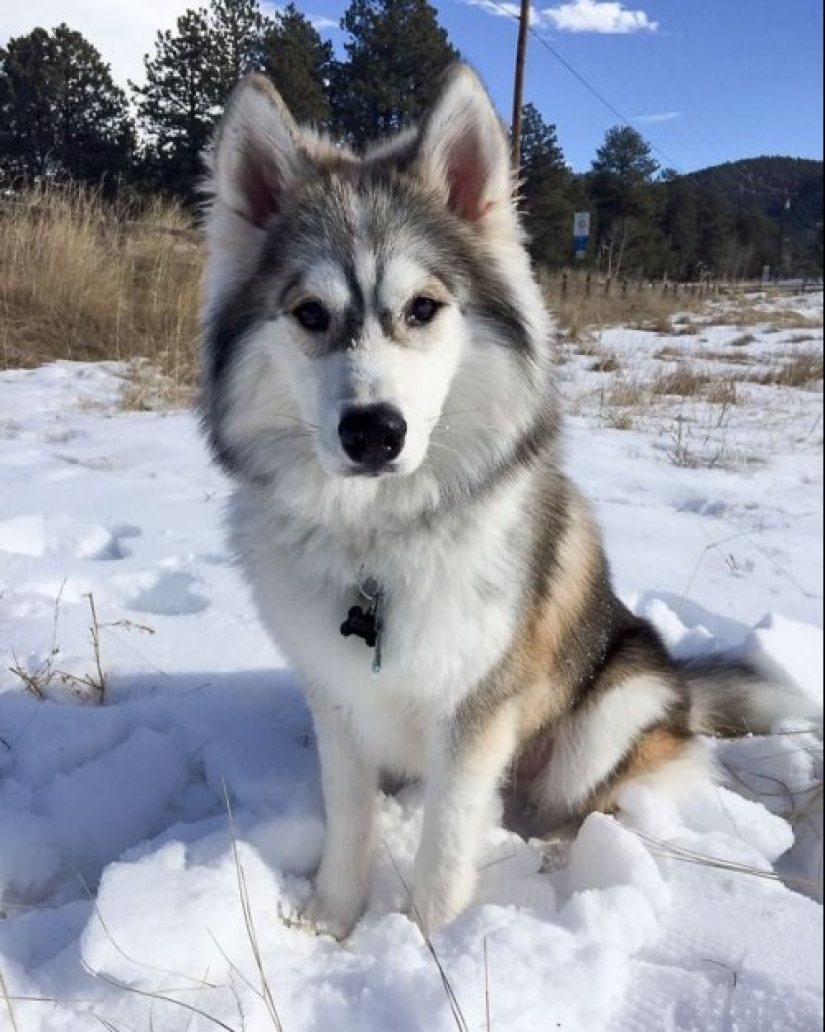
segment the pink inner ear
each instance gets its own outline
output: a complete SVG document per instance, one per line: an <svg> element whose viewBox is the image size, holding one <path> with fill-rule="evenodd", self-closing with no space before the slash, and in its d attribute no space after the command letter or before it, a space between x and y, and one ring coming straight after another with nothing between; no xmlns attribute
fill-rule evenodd
<svg viewBox="0 0 825 1032"><path fill-rule="evenodd" d="M242 156L238 173L239 180L238 185L244 202L243 216L259 228L263 226L271 216L279 210L282 201L283 183L274 161L268 158L257 145L248 144L245 152Z"/></svg>
<svg viewBox="0 0 825 1032"><path fill-rule="evenodd" d="M469 221L478 221L492 205L492 201L485 203L484 196L488 182L489 174L479 137L474 133L468 133L454 143L450 153L447 165L447 175L449 196L448 205L460 217Z"/></svg>

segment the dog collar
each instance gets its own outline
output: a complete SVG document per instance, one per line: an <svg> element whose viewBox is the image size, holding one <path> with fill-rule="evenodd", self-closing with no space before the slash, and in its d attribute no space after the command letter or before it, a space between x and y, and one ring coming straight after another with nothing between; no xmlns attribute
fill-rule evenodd
<svg viewBox="0 0 825 1032"><path fill-rule="evenodd" d="M377 582L370 578L358 586L359 593L366 601L366 607L355 605L349 608L347 618L340 626L340 632L345 638L353 635L362 638L367 646L374 649L372 671L377 674L381 669L383 617L383 593Z"/></svg>

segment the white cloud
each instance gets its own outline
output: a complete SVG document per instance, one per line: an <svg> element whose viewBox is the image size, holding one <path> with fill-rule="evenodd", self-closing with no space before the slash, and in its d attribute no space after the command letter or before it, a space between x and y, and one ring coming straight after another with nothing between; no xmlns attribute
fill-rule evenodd
<svg viewBox="0 0 825 1032"><path fill-rule="evenodd" d="M622 3L609 0L570 0L555 7L540 9L530 7L530 22L537 27L546 26L560 31L611 34L625 34L645 31L654 33L658 28L658 23L654 21L642 10L627 10ZM467 5L477 7L494 16L515 19L520 18L520 5L510 0L463 0Z"/></svg>
<svg viewBox="0 0 825 1032"><path fill-rule="evenodd" d="M0 19L0 46L12 37L27 34L38 26L49 30L64 22L71 28L77 30L97 48L105 62L110 64L114 81L125 89L129 80L141 83L144 79L143 55L154 55L156 33L160 30L174 29L177 20L187 9L205 6L198 0L26 0L18 3L3 3ZM318 30L337 27L337 23L307 15ZM283 5L264 0L262 6L267 14L275 13Z"/></svg>
<svg viewBox="0 0 825 1032"><path fill-rule="evenodd" d="M609 0L571 0L556 7L543 9L541 13L542 20L559 31L574 32L585 32L605 34L624 34L640 32L655 32L658 28L658 22L652 21L643 10L627 10L622 3Z"/></svg>
<svg viewBox="0 0 825 1032"><path fill-rule="evenodd" d="M682 113L678 111L668 111L664 112L637 115L632 117L630 121L646 124L659 124L671 121L680 117Z"/></svg>
<svg viewBox="0 0 825 1032"><path fill-rule="evenodd" d="M339 22L323 15L312 15L310 14L305 16L319 33L330 30L336 30L340 28Z"/></svg>
<svg viewBox="0 0 825 1032"><path fill-rule="evenodd" d="M513 18L518 19L520 16L520 4L509 2L493 2L493 0L465 0L468 6L478 7L490 14L499 17ZM536 19L536 13L535 9L531 9L531 21Z"/></svg>
<svg viewBox="0 0 825 1032"><path fill-rule="evenodd" d="M154 44L157 31L174 28L177 19L188 7L197 6L192 0L92 0L27 0L23 3L4 5L0 35L0 41L5 42L11 37L27 34L38 26L49 30L64 22L71 28L77 30L98 49L104 61L110 64L113 78L124 89L128 79L142 81L144 77L143 54L154 54Z"/></svg>

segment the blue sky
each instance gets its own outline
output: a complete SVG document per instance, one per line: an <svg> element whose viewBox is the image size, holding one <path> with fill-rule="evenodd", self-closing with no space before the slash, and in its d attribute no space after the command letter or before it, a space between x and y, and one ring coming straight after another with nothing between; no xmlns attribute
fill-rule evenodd
<svg viewBox="0 0 825 1032"><path fill-rule="evenodd" d="M659 163L686 171L740 158L771 154L823 158L823 12L821 0L785 0L784 4L755 0L635 0L540 0L532 17L535 31L656 147ZM28 0L24 5L5 1L0 12L0 42L40 25L50 28L63 20L86 35L110 62L117 81L140 77L143 53L152 49L155 30L172 26L185 7L200 5L205 0ZM587 169L608 128L620 121L533 36L528 47L525 95L556 128L568 163L579 172ZM483 74L502 117L509 122L517 22L501 11L517 9L512 0L435 0L439 18L454 45ZM339 48L344 36L337 26L349 0L296 0L296 4Z"/></svg>

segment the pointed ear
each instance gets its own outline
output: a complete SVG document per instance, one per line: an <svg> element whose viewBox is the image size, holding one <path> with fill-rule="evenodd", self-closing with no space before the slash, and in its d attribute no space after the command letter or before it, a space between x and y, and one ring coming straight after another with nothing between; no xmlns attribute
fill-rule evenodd
<svg viewBox="0 0 825 1032"><path fill-rule="evenodd" d="M486 90L475 72L467 64L456 64L448 71L441 93L425 117L420 130L418 164L420 175L443 194L448 208L460 217L482 229L503 214L510 222L516 217L513 203L514 179L511 170L507 137Z"/></svg>
<svg viewBox="0 0 825 1032"><path fill-rule="evenodd" d="M257 227L262 227L271 216L279 211L286 195L301 174L303 162L297 143L300 131L276 89L263 75L253 74L243 78L231 95L215 137L211 158L213 189L218 198L237 214Z"/></svg>

